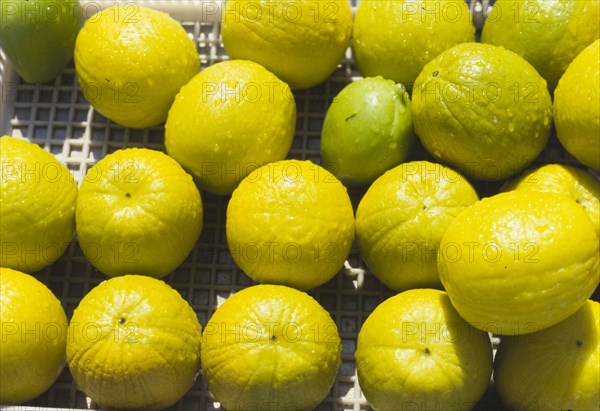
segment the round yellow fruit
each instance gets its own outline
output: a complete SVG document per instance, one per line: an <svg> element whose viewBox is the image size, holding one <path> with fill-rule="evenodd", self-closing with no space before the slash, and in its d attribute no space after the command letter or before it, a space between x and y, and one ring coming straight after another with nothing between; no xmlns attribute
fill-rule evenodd
<svg viewBox="0 0 600 411"><path fill-rule="evenodd" d="M68 321L60 302L46 286L30 275L1 266L0 273L0 404L19 404L33 399L47 390L56 380L64 368L67 337Z"/></svg>
<svg viewBox="0 0 600 411"><path fill-rule="evenodd" d="M439 161L455 167L469 179L495 181L504 179L519 172L536 158L546 144L550 134L552 119L552 103L545 81L529 63L515 53L496 46L478 43L465 43L447 50L427 64L417 79L412 93L413 117L415 131L426 149Z"/></svg>
<svg viewBox="0 0 600 411"><path fill-rule="evenodd" d="M461 316L475 327L497 334L510 335L522 334L547 328L563 320L578 310L593 293L599 282L599 243L595 227L584 209L570 198L560 194L516 190L485 198L467 208L451 222L442 238L438 254L438 267L440 278L454 306Z"/></svg>
<svg viewBox="0 0 600 411"><path fill-rule="evenodd" d="M306 0L288 0L268 2L259 2L248 0L227 0L224 4L222 15L222 38L224 46L229 55L236 59L248 59L261 64L294 89L300 89L314 86L324 81L334 72L349 46L352 29L352 13L347 0L316 1Z"/></svg>
<svg viewBox="0 0 600 411"><path fill-rule="evenodd" d="M234 60L215 64L204 70L183 87L171 109L165 127L165 144L168 154L176 160L195 177L202 189L217 194L230 194L244 177L263 164L281 160L286 157L291 146L295 131L296 105L289 86L259 64L250 61Z"/></svg>
<svg viewBox="0 0 600 411"><path fill-rule="evenodd" d="M412 288L441 288L436 259L439 243L449 223L465 208L478 200L477 194L471 185L460 175L448 167L424 161L414 161L402 164L386 172L373 183L359 203L356 218L356 234L361 253L370 270L386 285L396 291L402 291Z"/></svg>
<svg viewBox="0 0 600 411"><path fill-rule="evenodd" d="M600 40L597 40L586 48L573 60L560 80L554 94L554 118L557 136L563 147L583 164L596 170L600 170Z"/></svg>
<svg viewBox="0 0 600 411"><path fill-rule="evenodd" d="M502 337L497 353L494 366L494 378L496 390L504 403L512 409L524 410L597 410L600 403L600 310L600 303L589 300L576 313L557 324L544 330L525 335Z"/></svg>
<svg viewBox="0 0 600 411"><path fill-rule="evenodd" d="M184 261L194 247L202 229L203 215L201 196L191 176L185 172L177 162L162 152L153 150L132 148L119 150L106 156L91 168L81 184L76 211L78 241L85 256L99 270L112 277L132 273L161 277L168 274Z"/></svg>
<svg viewBox="0 0 600 411"><path fill-rule="evenodd" d="M78 192L76 183L70 171L51 154L37 145L18 138L3 135L0 139L0 153L2 160L0 187L0 265L29 273L38 271L54 262L66 251L75 231L75 210Z"/></svg>
<svg viewBox="0 0 600 411"><path fill-rule="evenodd" d="M135 409L156 410L163 409L177 402L192 386L200 368L201 327L194 311L178 292L162 281L147 276L127 275L104 281L85 295L74 312L68 329L67 360L72 375L79 388L95 402L104 407L122 409Z"/></svg>
<svg viewBox="0 0 600 411"><path fill-rule="evenodd" d="M354 22L352 47L358 68L364 77L372 77L378 75L404 85L411 91L415 80L426 64L445 50L461 43L475 41L475 31L466 2L458 0L446 0L440 1L370 0L359 2Z"/></svg>
<svg viewBox="0 0 600 411"><path fill-rule="evenodd" d="M350 252L355 231L353 208L345 187L327 170L309 161L285 160L266 165L256 170L245 178L234 192L227 207L226 233L229 249L235 262L245 273L257 282L279 284L305 290L316 287L330 280L342 267Z"/></svg>
<svg viewBox="0 0 600 411"><path fill-rule="evenodd" d="M97 111L114 122L127 127L142 128L158 125L165 121L169 110L180 88L199 72L200 66L198 53L195 45L181 25L167 14L135 3L126 3L114 5L91 16L85 23L76 40L74 55L76 73L85 97Z"/></svg>
<svg viewBox="0 0 600 411"><path fill-rule="evenodd" d="M214 313L204 329L201 348L202 370L210 391L225 409L290 410L313 410L326 396L334 382L340 363L341 342L336 325L328 313L308 294L285 286L269 285L260 285L247 288L228 298Z"/></svg>
<svg viewBox="0 0 600 411"><path fill-rule="evenodd" d="M547 164L536 169L527 171L512 181L510 181L504 186L504 190L535 191L551 192L568 196L585 209L596 227L596 234L600 236L600 181L590 174L583 170L578 168L560 164Z"/></svg>
<svg viewBox="0 0 600 411"><path fill-rule="evenodd" d="M392 411L408 409L430 410L437 409L471 409L487 389L492 371L492 348L488 333L475 329L462 319L453 307L445 292L431 289L414 289L399 294L384 301L369 316L359 332L355 356L360 387L372 408L377 411Z"/></svg>
<svg viewBox="0 0 600 411"><path fill-rule="evenodd" d="M588 45L600 37L600 2L593 0L502 0L496 1L483 27L481 41L503 47L517 53L534 66L541 76L545 78L550 90L554 90L560 78L572 60Z"/></svg>

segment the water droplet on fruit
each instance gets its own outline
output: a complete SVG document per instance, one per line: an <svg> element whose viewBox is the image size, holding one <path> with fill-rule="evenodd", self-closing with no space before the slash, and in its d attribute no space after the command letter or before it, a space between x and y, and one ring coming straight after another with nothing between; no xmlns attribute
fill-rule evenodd
<svg viewBox="0 0 600 411"><path fill-rule="evenodd" d="M548 116L544 116L543 122L544 126L548 126L549 122L549 120Z"/></svg>

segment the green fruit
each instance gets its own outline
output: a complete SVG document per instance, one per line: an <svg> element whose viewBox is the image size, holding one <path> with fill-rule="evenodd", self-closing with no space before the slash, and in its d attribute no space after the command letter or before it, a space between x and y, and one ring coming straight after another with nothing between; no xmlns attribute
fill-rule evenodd
<svg viewBox="0 0 600 411"><path fill-rule="evenodd" d="M329 170L347 185L368 185L386 171L406 160L413 139L411 105L409 96L404 86L378 76L373 78L364 78L348 85L337 95L327 112L324 122L321 143L321 153L324 165Z"/></svg>
<svg viewBox="0 0 600 411"><path fill-rule="evenodd" d="M78 1L70 0L0 0L0 45L13 64L19 75L28 83L41 83L50 81L57 77L73 57L74 46L76 37L81 25L82 17L82 12Z"/></svg>

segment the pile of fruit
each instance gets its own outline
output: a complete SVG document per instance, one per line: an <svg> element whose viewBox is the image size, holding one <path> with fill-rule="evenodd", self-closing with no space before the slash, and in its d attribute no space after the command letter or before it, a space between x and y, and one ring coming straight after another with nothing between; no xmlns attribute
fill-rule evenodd
<svg viewBox="0 0 600 411"><path fill-rule="evenodd" d="M46 392L66 366L80 390L102 407L118 409L165 409L181 400L199 377L205 379L212 396L227 410L301 410L317 408L333 386L340 366L342 345L337 324L309 292L339 275L355 243L371 274L396 294L377 306L361 326L355 349L357 378L367 403L375 410L473 409L491 385L508 409L600 410L600 304L591 298L600 281L600 183L596 175L600 168L600 4L595 0L497 0L477 38L467 4L461 0L361 0L353 16L348 0L226 1L220 4L222 42L231 59L201 68L197 47L176 19L137 3L115 4L83 20L80 3L66 0L25 0L1 4L0 46L26 83L52 82L73 58L79 85L92 108L119 126L138 129L164 125L164 152L145 148L121 148L96 162L79 184L53 154L21 138L0 137L0 404L22 404ZM202 326L191 304L163 280L186 260L197 243L205 223L202 192L227 198L225 237L233 261L255 284L230 296ZM288 158L298 119L294 92L323 84L333 74L349 47L362 77L344 87L328 106L321 133L321 164ZM68 319L60 301L35 275L61 258L74 237L86 260L109 278L88 292ZM577 164L532 166L553 135ZM476 189L484 182L495 182L500 189L482 196ZM412 156L419 143L428 154L422 159ZM495 356L489 335L501 337ZM361 193L354 208L348 188Z"/></svg>

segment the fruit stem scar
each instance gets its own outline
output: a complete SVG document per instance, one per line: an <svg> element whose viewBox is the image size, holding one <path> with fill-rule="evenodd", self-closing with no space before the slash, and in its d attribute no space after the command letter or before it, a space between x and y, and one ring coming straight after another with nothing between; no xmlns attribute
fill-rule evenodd
<svg viewBox="0 0 600 411"><path fill-rule="evenodd" d="M276 340L276 336L274 335L271 336L271 341L275 341Z"/></svg>
<svg viewBox="0 0 600 411"><path fill-rule="evenodd" d="M124 324L126 320L124 319L126 318L123 317L119 318L118 322L121 324Z"/></svg>
<svg viewBox="0 0 600 411"><path fill-rule="evenodd" d="M425 348L425 352L424 350L425 355L429 355L430 354L430 350L427 348Z"/></svg>
<svg viewBox="0 0 600 411"><path fill-rule="evenodd" d="M345 119L346 122L355 117L359 114L358 113L354 113L352 114Z"/></svg>
<svg viewBox="0 0 600 411"><path fill-rule="evenodd" d="M576 344L578 348L579 347L583 346L583 342L580 340L576 340Z"/></svg>
<svg viewBox="0 0 600 411"><path fill-rule="evenodd" d="M432 74L433 77L437 77L439 75L439 71L434 71Z"/></svg>
<svg viewBox="0 0 600 411"><path fill-rule="evenodd" d="M131 194L129 193L127 193L125 194L126 198L130 198L131 196Z"/></svg>

